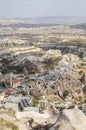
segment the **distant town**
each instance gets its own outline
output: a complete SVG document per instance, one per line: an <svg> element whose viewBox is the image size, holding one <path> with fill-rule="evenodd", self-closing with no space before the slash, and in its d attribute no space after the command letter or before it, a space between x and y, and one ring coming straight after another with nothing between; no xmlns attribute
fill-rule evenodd
<svg viewBox="0 0 86 130"><path fill-rule="evenodd" d="M5 127L7 128L6 130L63 130L86 130L86 24L80 21L73 23L68 24L59 23L61 24L51 23L48 24L48 21L44 23L39 22L34 24L34 19L32 23L28 23L28 20L24 20L18 19L20 20L0 20L0 130L5 130Z"/></svg>

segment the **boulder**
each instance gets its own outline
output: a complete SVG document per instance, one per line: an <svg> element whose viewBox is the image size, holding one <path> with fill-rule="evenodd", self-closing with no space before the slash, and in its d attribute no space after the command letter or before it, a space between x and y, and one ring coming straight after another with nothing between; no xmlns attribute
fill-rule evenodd
<svg viewBox="0 0 86 130"><path fill-rule="evenodd" d="M82 111L78 109L74 108L75 109L64 110L62 114L58 120L61 124L62 125L58 127L62 128L58 130L86 130L86 117Z"/></svg>

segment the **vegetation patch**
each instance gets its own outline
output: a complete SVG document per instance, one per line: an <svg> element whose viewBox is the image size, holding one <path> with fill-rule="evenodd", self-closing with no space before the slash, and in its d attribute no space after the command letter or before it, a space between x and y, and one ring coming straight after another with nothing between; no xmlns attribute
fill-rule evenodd
<svg viewBox="0 0 86 130"><path fill-rule="evenodd" d="M39 103L40 99L41 101L41 96L37 96L33 98L32 102L31 102L33 107L36 107Z"/></svg>
<svg viewBox="0 0 86 130"><path fill-rule="evenodd" d="M69 95L69 91L67 90L66 89L63 93L63 97L65 98Z"/></svg>
<svg viewBox="0 0 86 130"><path fill-rule="evenodd" d="M51 58L47 59L45 59L43 63L44 64L44 68L47 70L55 69L54 68L55 63L56 65L56 60Z"/></svg>

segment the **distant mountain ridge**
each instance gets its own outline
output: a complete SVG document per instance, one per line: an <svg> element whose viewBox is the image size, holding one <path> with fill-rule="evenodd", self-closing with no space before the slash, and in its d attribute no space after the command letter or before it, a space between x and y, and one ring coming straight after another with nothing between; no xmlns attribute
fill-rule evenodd
<svg viewBox="0 0 86 130"><path fill-rule="evenodd" d="M75 24L86 23L86 17L30 17L26 18L16 18L2 19L1 18L0 23L5 23L3 22L10 23L15 23L15 22L19 23L23 23L36 24L69 24L70 25Z"/></svg>

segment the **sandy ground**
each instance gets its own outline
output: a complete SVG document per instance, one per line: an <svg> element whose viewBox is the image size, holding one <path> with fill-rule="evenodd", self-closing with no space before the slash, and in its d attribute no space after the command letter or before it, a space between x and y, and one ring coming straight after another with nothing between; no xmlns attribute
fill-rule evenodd
<svg viewBox="0 0 86 130"><path fill-rule="evenodd" d="M10 121L15 124L15 125L19 127L19 130L28 130L25 124L24 123L19 121L14 118L9 116L10 115L4 114L0 114L0 118L2 118L8 121Z"/></svg>

